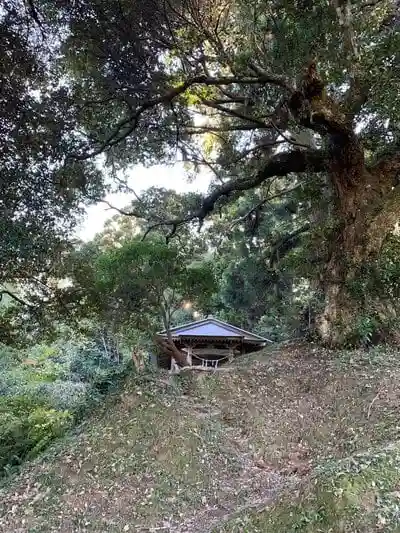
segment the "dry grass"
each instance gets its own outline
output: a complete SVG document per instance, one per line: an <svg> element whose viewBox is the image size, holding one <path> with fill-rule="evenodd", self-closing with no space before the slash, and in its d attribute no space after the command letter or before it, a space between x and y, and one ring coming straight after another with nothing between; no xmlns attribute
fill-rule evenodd
<svg viewBox="0 0 400 533"><path fill-rule="evenodd" d="M246 368L242 359L234 372L195 376L176 376L169 386L161 375L153 382L130 381L118 403L105 405L104 411L86 423L78 433L59 443L15 478L8 480L0 493L0 531L6 533L94 532L98 533L137 532L205 533L209 531L269 531L266 525L260 526L259 510L277 499L278 494L314 475L315 467L330 458L338 459L397 440L399 431L400 369L396 354L389 351L331 353L308 345L289 345L254 357L250 368ZM270 531L292 531L276 527Z"/></svg>

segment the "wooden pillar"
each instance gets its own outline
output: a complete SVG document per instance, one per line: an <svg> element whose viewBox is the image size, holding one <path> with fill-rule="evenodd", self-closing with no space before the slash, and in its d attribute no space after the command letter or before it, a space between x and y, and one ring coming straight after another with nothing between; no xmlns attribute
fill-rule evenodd
<svg viewBox="0 0 400 533"><path fill-rule="evenodd" d="M231 363L233 361L234 357L234 347L233 345L229 345L229 349L228 362Z"/></svg>
<svg viewBox="0 0 400 533"><path fill-rule="evenodd" d="M171 356L171 361L170 372L173 373L179 373L179 367L176 362L176 360L172 357Z"/></svg>
<svg viewBox="0 0 400 533"><path fill-rule="evenodd" d="M187 353L187 362L189 366L192 366L192 359L193 349L191 345L187 346L186 345Z"/></svg>

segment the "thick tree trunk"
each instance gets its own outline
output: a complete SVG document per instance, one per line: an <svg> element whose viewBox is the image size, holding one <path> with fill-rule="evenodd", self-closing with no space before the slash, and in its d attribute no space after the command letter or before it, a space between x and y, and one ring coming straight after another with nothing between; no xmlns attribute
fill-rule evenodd
<svg viewBox="0 0 400 533"><path fill-rule="evenodd" d="M357 280L361 267L371 265L379 255L388 236L394 231L399 218L400 194L394 186L394 173L397 167L392 160L383 161L371 168L365 168L362 150L354 136L350 136L347 143L341 145L337 157L333 156L330 175L336 198L335 214L338 226L331 240L329 257L323 273L322 286L325 296L325 309L317 321L317 330L323 342L329 345L341 345L352 337L358 318L373 314L378 315L382 323L387 319L393 318L393 306L386 302L384 294L378 302L374 297L359 299L350 288Z"/></svg>
<svg viewBox="0 0 400 533"><path fill-rule="evenodd" d="M392 314L392 307L382 297L380 301L370 301L367 297L361 302L349 288L356 279L361 267L370 264L379 256L386 238L395 228L399 215L399 193L395 181L400 169L400 154L389 155L371 168L365 165L363 148L354 132L354 111L365 101L350 90L348 102L336 102L326 94L325 84L318 74L315 61L311 61L306 71L298 90L289 99L289 109L296 121L302 126L320 134L327 141L327 168L335 199L334 214L337 224L328 244L330 249L322 277L321 283L325 296L325 309L317 321L317 330L322 340L329 345L341 344L346 341L356 322L357 318L370 312L372 308L382 316L383 322L386 315Z"/></svg>

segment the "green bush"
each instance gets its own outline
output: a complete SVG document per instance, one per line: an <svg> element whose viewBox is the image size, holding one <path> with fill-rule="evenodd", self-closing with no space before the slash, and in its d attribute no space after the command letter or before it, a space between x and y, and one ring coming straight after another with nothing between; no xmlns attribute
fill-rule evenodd
<svg viewBox="0 0 400 533"><path fill-rule="evenodd" d="M28 441L32 446L27 455L28 457L32 457L45 448L48 444L51 441L58 437L62 436L71 425L73 421L73 417L67 410L61 411L42 407L38 407L27 417L28 427Z"/></svg>
<svg viewBox="0 0 400 533"><path fill-rule="evenodd" d="M117 389L120 383L131 369L131 360L119 362L111 360L105 357L103 353L94 342L88 342L79 349L75 353L70 360L70 371L71 379L88 383L92 386L95 391L101 394L105 394L113 391Z"/></svg>
<svg viewBox="0 0 400 533"><path fill-rule="evenodd" d="M20 464L24 459L33 457L47 446L51 441L60 436L71 426L73 419L72 415L67 411L56 411L39 399L26 396L0 397L0 470Z"/></svg>
<svg viewBox="0 0 400 533"><path fill-rule="evenodd" d="M89 384L83 382L79 382L58 380L51 383L41 383L28 386L26 391L29 395L30 391L34 394L45 398L49 405L53 408L60 411L67 410L75 414L81 411L88 401L88 397L92 392Z"/></svg>
<svg viewBox="0 0 400 533"><path fill-rule="evenodd" d="M8 468L18 466L26 459L30 459L45 449L52 440L64 434L66 430L83 418L91 409L101 401L103 395L117 390L131 369L130 360L119 362L110 360L98 344L88 340L58 342L51 345L37 345L25 350L14 350L0 344L0 477Z"/></svg>

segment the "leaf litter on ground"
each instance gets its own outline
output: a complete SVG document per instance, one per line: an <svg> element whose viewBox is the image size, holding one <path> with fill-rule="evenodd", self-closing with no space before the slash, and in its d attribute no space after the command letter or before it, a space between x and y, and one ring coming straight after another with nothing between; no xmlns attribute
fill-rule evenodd
<svg viewBox="0 0 400 533"><path fill-rule="evenodd" d="M395 350L379 349L369 351L333 352L308 344L293 343L274 348L237 361L232 372L171 377L161 373L145 383L131 377L117 401L107 401L101 411L85 422L76 432L54 446L40 458L25 467L20 474L5 481L0 493L0 531L6 533L65 533L78 532L115 533L123 531L160 531L179 533L204 533L214 531L236 531L232 521L238 521L237 531L258 532L257 525L240 525L243 516L256 514L311 478L318 467L326 462L344 460L353 454L394 442L399 437L400 364Z"/></svg>

